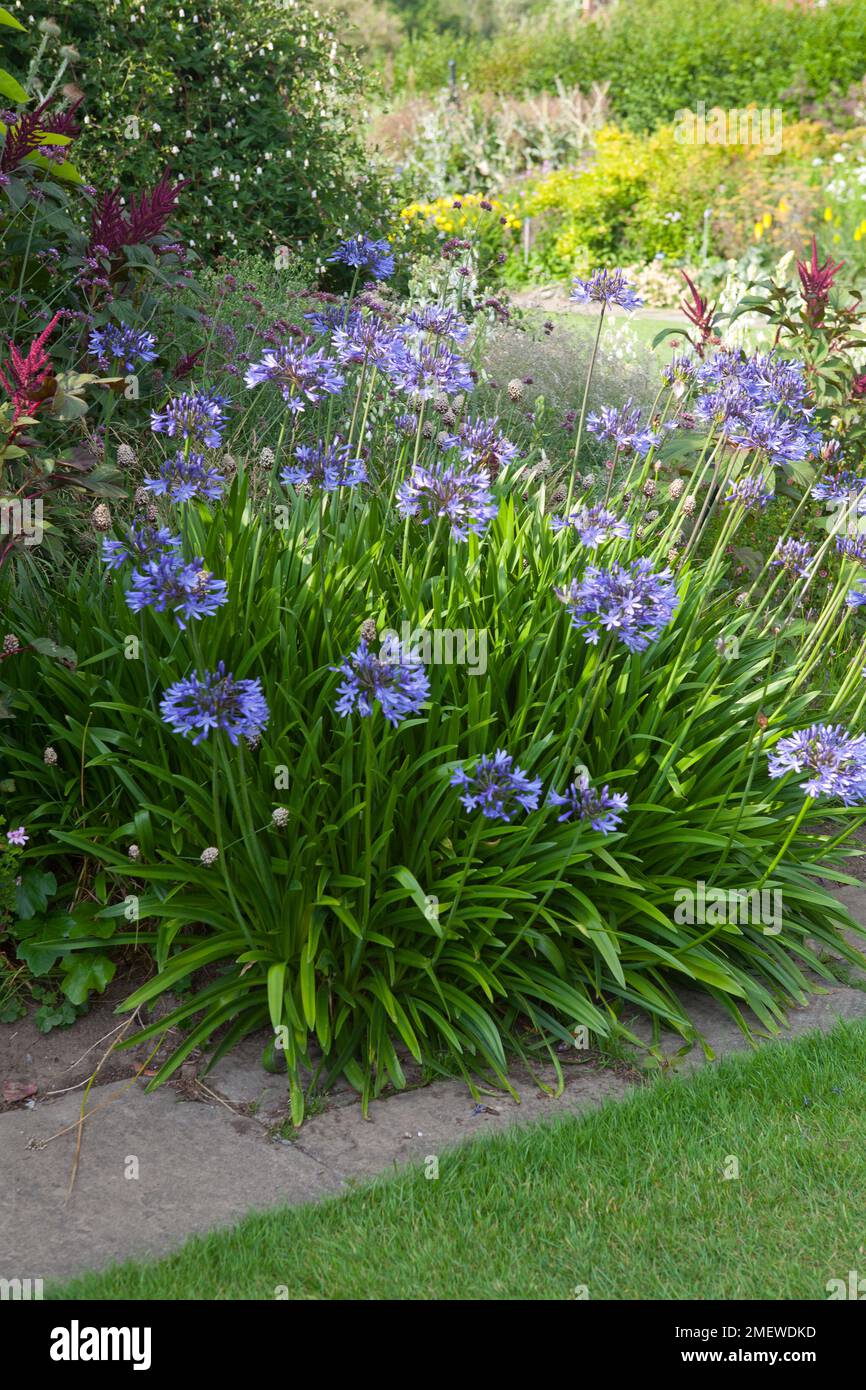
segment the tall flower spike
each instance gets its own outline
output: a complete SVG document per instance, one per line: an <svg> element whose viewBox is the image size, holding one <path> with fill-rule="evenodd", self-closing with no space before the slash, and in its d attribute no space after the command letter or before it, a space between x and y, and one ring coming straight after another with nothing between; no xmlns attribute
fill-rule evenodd
<svg viewBox="0 0 866 1390"><path fill-rule="evenodd" d="M819 266L816 238L813 234L811 259L810 263L798 260L797 267L801 283L802 294L806 307L806 317L810 324L816 325L822 320L830 291L833 286L836 276L845 263L833 264L828 256L823 266Z"/></svg>
<svg viewBox="0 0 866 1390"><path fill-rule="evenodd" d="M691 336L687 335L699 356L703 357L707 345L714 345L719 341L713 330L713 322L715 305L709 305L685 271L681 272L691 294L692 300L691 305L686 299L681 302L681 310L697 330L699 336L696 343Z"/></svg>

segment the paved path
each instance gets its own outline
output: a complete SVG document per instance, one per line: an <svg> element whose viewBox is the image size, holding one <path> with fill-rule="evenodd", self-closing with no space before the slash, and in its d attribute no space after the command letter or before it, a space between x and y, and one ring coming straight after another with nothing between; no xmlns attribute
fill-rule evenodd
<svg viewBox="0 0 866 1390"><path fill-rule="evenodd" d="M478 1106L461 1082L445 1080L373 1103L366 1121L351 1091L337 1090L322 1113L311 1115L298 1135L290 1138L284 1082L260 1069L260 1039L250 1039L202 1079L187 1065L178 1084L146 1096L142 1083L107 1072L113 1079L90 1090L74 1184L69 1191L78 1143L83 1078L103 1051L91 1039L96 1024L106 1033L118 1023L108 1009L104 1020L90 1018L86 1058L80 1060L75 1029L52 1035L50 1057L20 1051L28 1024L0 1030L0 1081L9 1077L7 1050L14 1054L18 1080L38 1084L35 1100L0 1113L0 1278L62 1278L125 1258L161 1255L180 1245L188 1234L234 1223L251 1209L318 1199L340 1191L347 1183L438 1152L454 1142L554 1114L578 1111L626 1091L635 1077L627 1066L607 1068L575 1052L563 1056L567 1084L560 1098L544 1095L526 1075L514 1074L521 1104L506 1095L483 1096ZM790 1035L832 1027L837 1018L866 1017L866 991L838 985L790 1013ZM718 1056L748 1047L732 1020L702 995L691 1001L694 1017ZM839 890L855 917L866 924L866 886ZM76 1062L65 1087L56 1052ZM696 1047L681 1065L700 1065L703 1055ZM680 1041L671 1038L667 1050L675 1053Z"/></svg>

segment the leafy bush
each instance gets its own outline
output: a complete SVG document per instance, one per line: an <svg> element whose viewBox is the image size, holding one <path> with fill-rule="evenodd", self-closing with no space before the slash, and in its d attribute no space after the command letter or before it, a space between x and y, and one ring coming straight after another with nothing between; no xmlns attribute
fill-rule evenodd
<svg viewBox="0 0 866 1390"><path fill-rule="evenodd" d="M60 29L58 41L75 48L67 69L85 98L86 126L79 153L83 170L94 182L116 181L126 194L158 180L167 166L183 168L188 184L178 224L185 240L203 250L244 248L269 254L279 245L326 235L330 241L341 224L354 227L372 204L380 214L381 187L363 154L358 118L363 76L356 60L336 39L332 24L303 0L205 0L193 6L174 0L142 7L133 0L113 0L94 8L83 7L75 0L33 6L35 15L49 13Z"/></svg>

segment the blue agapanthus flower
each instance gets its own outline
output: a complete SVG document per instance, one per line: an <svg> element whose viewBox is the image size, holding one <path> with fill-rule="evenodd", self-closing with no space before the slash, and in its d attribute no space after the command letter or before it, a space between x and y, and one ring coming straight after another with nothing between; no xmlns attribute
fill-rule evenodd
<svg viewBox="0 0 866 1390"><path fill-rule="evenodd" d="M381 369L386 368L389 364L391 352L397 339L394 331L379 315L358 316L353 323L336 328L332 335L332 346L340 363L360 365L367 363Z"/></svg>
<svg viewBox="0 0 866 1390"><path fill-rule="evenodd" d="M395 387L420 400L432 399L438 396L470 392L474 385L468 363L440 340L432 345L421 343L413 347L398 342L392 350L385 371Z"/></svg>
<svg viewBox="0 0 866 1390"><path fill-rule="evenodd" d="M110 323L91 332L88 347L89 354L97 358L101 368L106 369L112 361L119 362L126 372L134 372L139 365L151 362L157 357L156 340L153 334L137 331L123 324Z"/></svg>
<svg viewBox="0 0 866 1390"><path fill-rule="evenodd" d="M177 552L168 552L148 562L144 567L133 572L130 589L126 593L126 600L130 609L136 613L150 606L157 612L172 612L181 630L185 630L188 621L213 615L217 609L228 601L226 581L214 579L201 558L188 562Z"/></svg>
<svg viewBox="0 0 866 1390"><path fill-rule="evenodd" d="M794 577L806 577L810 571L812 559L812 545L808 542L789 539L784 541L778 540L769 562L771 567L781 567L785 573Z"/></svg>
<svg viewBox="0 0 866 1390"><path fill-rule="evenodd" d="M768 485L765 479L746 476L729 484L729 490L722 500L724 504L738 504L747 510L763 509L774 497L773 487Z"/></svg>
<svg viewBox="0 0 866 1390"><path fill-rule="evenodd" d="M286 345L265 353L261 362L251 365L244 379L248 389L267 382L276 383L289 410L295 414L303 412L307 403L316 404L327 394L338 395L345 383L336 362L325 353L324 349L311 350L309 339L296 346Z"/></svg>
<svg viewBox="0 0 866 1390"><path fill-rule="evenodd" d="M218 470L207 462L203 454L192 451L187 457L180 450L173 458L162 461L156 477L144 476L143 485L155 495L169 497L172 501L180 503L191 501L198 497L213 501L221 498L226 482Z"/></svg>
<svg viewBox="0 0 866 1390"><path fill-rule="evenodd" d="M769 777L775 779L792 772L810 774L806 781L798 785L810 797L828 796L839 798L845 805L858 804L866 801L866 734L851 735L842 725L814 725L779 740L768 754Z"/></svg>
<svg viewBox="0 0 866 1390"><path fill-rule="evenodd" d="M162 412L151 412L151 427L154 432L199 442L210 448L219 448L225 423L224 416L227 399L211 389L207 392L183 393L169 400Z"/></svg>
<svg viewBox="0 0 866 1390"><path fill-rule="evenodd" d="M574 579L567 590L556 590L557 596L566 606L573 626L583 630L586 643L597 644L602 631L611 633L632 652L644 651L672 619L679 602L673 578L668 569L656 573L647 557L640 557L626 566L615 563L606 569L589 565L580 579Z"/></svg>
<svg viewBox="0 0 866 1390"><path fill-rule="evenodd" d="M858 516L866 513L866 477L858 475L850 470L842 470L824 475L812 489L811 494L814 499L853 509Z"/></svg>
<svg viewBox="0 0 866 1390"><path fill-rule="evenodd" d="M423 525L435 524L440 518L448 520L452 538L459 541L466 540L470 532L481 535L499 510L491 494L488 477L477 470L464 468L451 464L442 464L434 468L417 465L397 490L397 506L401 516L417 517Z"/></svg>
<svg viewBox="0 0 866 1390"><path fill-rule="evenodd" d="M650 448L659 444L661 438L651 430L640 425L641 410L629 402L620 410L610 407L604 407L601 411L589 414L587 418L587 430L601 439L613 443L617 449L633 450L641 456L646 456Z"/></svg>
<svg viewBox="0 0 866 1390"><path fill-rule="evenodd" d="M452 308L432 303L420 306L410 312L398 330L401 336L406 339L422 337L426 335L436 338L447 338L460 345L468 338L469 328L465 320Z"/></svg>
<svg viewBox="0 0 866 1390"><path fill-rule="evenodd" d="M551 527L554 532L570 529L576 532L581 544L588 548L593 549L613 538L628 539L631 534L631 525L626 521L618 517L615 512L601 505L581 508L567 516L552 516L550 520Z"/></svg>
<svg viewBox="0 0 866 1390"><path fill-rule="evenodd" d="M330 335L340 328L350 332L362 321L363 315L360 309L339 304L333 304L321 309L307 312L303 316L317 333Z"/></svg>
<svg viewBox="0 0 866 1390"><path fill-rule="evenodd" d="M814 409L802 365L768 353L748 357L739 349L721 349L701 364L697 371L700 392L694 406L694 415L702 422L715 426L729 442L741 448L764 452L772 463L784 464L804 460L821 446L821 434L810 424Z"/></svg>
<svg viewBox="0 0 866 1390"><path fill-rule="evenodd" d="M641 306L643 302L628 284L621 269L608 270L600 269L594 272L587 281L575 276L570 297L572 301L582 303L597 302L606 307L615 305L631 311Z"/></svg>
<svg viewBox="0 0 866 1390"><path fill-rule="evenodd" d="M547 805L563 809L557 818L561 823L575 817L582 821L589 821L592 828L606 835L617 829L628 806L627 794L611 792L607 783L599 789L593 787L585 773L567 787L565 793L561 795L552 788L548 795Z"/></svg>
<svg viewBox="0 0 866 1390"><path fill-rule="evenodd" d="M368 648L367 640L361 639L358 648L335 669L345 676L337 691L336 713L348 717L355 709L363 717L371 716L378 701L385 718L395 727L408 716L419 712L431 693L429 681L423 661L411 653L389 651L385 656L376 654Z"/></svg>
<svg viewBox="0 0 866 1390"><path fill-rule="evenodd" d="M866 564L866 536L849 537L837 535L835 539L835 545L837 552L843 555L848 559L856 561L861 564Z"/></svg>
<svg viewBox="0 0 866 1390"><path fill-rule="evenodd" d="M462 788L461 802L467 811L481 810L483 816L489 819L510 822L519 809L530 811L537 808L542 787L541 778L532 778L514 763L513 756L498 748L493 756L481 755L468 771L463 765L455 770L450 780L450 785Z"/></svg>
<svg viewBox="0 0 866 1390"><path fill-rule="evenodd" d="M191 676L175 683L165 691L160 706L163 721L176 732L184 736L192 735L193 745L199 745L213 731L224 731L235 746L240 737L257 738L268 722L269 711L259 679L235 679L231 673L226 674L224 662L220 661L215 672L193 672Z"/></svg>
<svg viewBox="0 0 866 1390"><path fill-rule="evenodd" d="M181 537L172 535L168 528L159 528L149 524L133 524L122 540L111 538L104 538L102 542L102 559L112 571L118 569L129 560L141 566L169 551L180 549Z"/></svg>
<svg viewBox="0 0 866 1390"><path fill-rule="evenodd" d="M455 440L462 459L475 467L485 469L491 478L495 478L502 469L514 461L517 455L517 447L499 430L497 417L468 419L461 425Z"/></svg>
<svg viewBox="0 0 866 1390"><path fill-rule="evenodd" d="M386 280L394 274L395 263L389 242L385 239L375 240L360 234L341 242L333 253L327 259L331 262L341 262L351 268L361 271L368 271L374 280Z"/></svg>
<svg viewBox="0 0 866 1390"><path fill-rule="evenodd" d="M351 456L350 446L341 442L338 436L327 442L320 438L316 445L296 447L295 454L298 464L284 467L280 475L281 482L285 485L298 486L310 484L329 492L345 487L352 487L367 481L366 467L362 458Z"/></svg>

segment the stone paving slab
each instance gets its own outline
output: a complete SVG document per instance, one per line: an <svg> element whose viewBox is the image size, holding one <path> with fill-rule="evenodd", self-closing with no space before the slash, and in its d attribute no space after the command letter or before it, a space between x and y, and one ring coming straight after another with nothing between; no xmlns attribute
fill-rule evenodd
<svg viewBox="0 0 866 1390"><path fill-rule="evenodd" d="M61 1278L128 1258L162 1255L177 1247L189 1234L235 1223L252 1208L314 1200L338 1188L339 1181L293 1145L286 1148L263 1142L257 1125L214 1106L184 1100L168 1087L146 1096L141 1082L116 1084L92 1089L87 1102L93 1113L85 1125L73 1194L66 1200L77 1140L75 1128L52 1141L51 1137L79 1120L81 1094L0 1115L0 1187L3 1193L0 1220L0 1277ZM137 1160L138 1178L125 1176L134 1169L131 1160Z"/></svg>

